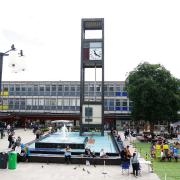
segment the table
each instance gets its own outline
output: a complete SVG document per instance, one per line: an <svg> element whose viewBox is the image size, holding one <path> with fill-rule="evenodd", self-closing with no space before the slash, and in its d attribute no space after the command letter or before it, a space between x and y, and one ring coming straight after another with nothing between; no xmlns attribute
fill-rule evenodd
<svg viewBox="0 0 180 180"><path fill-rule="evenodd" d="M148 165L148 172L151 172L150 168L151 169L152 169L151 166L152 165L151 161L146 161L145 159L141 158L138 159L140 165L143 166L144 165Z"/></svg>

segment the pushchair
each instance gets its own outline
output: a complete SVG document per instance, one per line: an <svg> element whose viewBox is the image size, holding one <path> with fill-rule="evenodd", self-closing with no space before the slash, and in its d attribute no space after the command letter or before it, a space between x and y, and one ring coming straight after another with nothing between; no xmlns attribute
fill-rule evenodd
<svg viewBox="0 0 180 180"><path fill-rule="evenodd" d="M123 175L126 170L129 176L129 174L130 162L128 161L123 161L121 167L122 165L122 173Z"/></svg>

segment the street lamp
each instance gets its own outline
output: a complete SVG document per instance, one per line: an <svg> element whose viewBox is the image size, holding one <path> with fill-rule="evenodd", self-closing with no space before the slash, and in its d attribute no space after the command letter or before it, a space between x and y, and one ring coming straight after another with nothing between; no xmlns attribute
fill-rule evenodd
<svg viewBox="0 0 180 180"><path fill-rule="evenodd" d="M13 43L11 46L11 49L5 52L4 53L0 52L0 93L1 93L2 79L2 74L3 64L3 60L4 56L8 56L9 54L8 53L12 51L16 51L16 49ZM21 49L19 55L20 57L23 56L23 52Z"/></svg>

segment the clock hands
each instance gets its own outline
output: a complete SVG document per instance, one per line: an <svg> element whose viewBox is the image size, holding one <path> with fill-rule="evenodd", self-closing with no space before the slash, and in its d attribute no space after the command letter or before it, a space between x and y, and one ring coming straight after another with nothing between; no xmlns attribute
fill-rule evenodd
<svg viewBox="0 0 180 180"><path fill-rule="evenodd" d="M94 55L100 57L101 57L99 54L98 55L94 49L93 52L94 50Z"/></svg>

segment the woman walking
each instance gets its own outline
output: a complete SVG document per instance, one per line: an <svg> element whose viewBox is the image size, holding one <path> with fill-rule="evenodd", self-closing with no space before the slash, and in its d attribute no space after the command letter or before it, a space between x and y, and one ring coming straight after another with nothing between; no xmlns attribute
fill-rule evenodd
<svg viewBox="0 0 180 180"><path fill-rule="evenodd" d="M138 157L136 153L133 153L133 156L131 158L132 167L134 176L138 177L136 176L138 176L139 164Z"/></svg>

